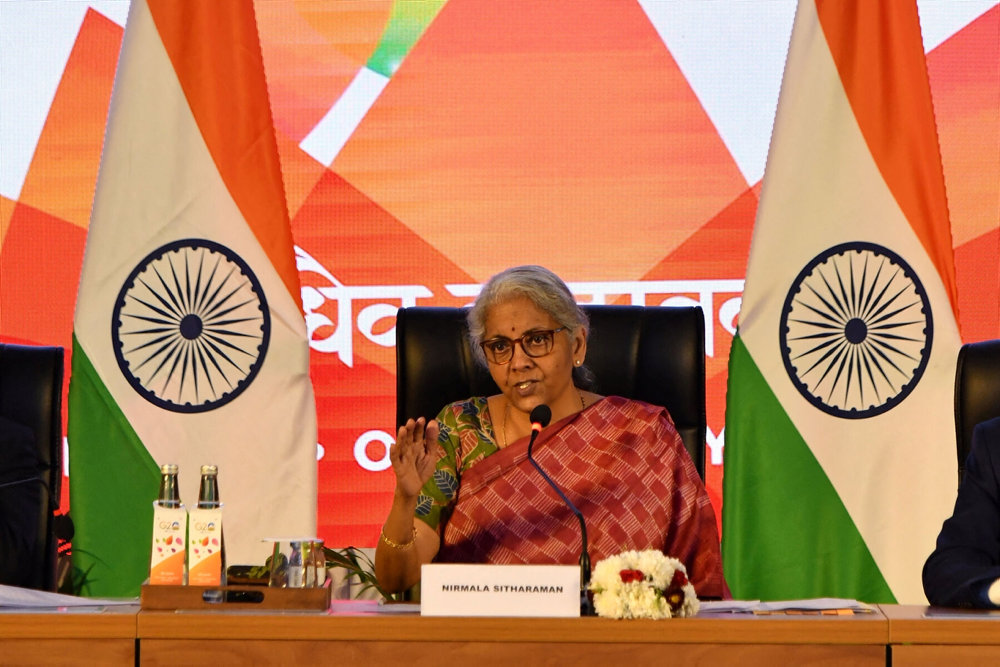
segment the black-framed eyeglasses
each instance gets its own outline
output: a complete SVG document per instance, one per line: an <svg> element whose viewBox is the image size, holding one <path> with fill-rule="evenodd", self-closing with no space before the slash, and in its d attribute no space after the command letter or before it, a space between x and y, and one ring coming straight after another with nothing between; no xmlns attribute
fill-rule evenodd
<svg viewBox="0 0 1000 667"><path fill-rule="evenodd" d="M484 341L480 345L487 359L494 364L502 365L510 362L513 356L515 344L520 344L525 354L530 357L537 358L548 354L553 350L555 334L566 329L566 326L549 330L533 330L527 332L517 339L512 339L504 337L497 337Z"/></svg>

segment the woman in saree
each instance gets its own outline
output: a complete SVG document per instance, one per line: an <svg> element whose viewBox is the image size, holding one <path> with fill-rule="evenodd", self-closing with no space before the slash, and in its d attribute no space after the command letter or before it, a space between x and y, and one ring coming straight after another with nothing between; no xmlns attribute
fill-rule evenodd
<svg viewBox="0 0 1000 667"><path fill-rule="evenodd" d="M407 590L420 580L420 566L433 561L508 564L574 564L580 557L579 524L574 513L543 479L527 458L532 409L545 403L553 417L534 442L533 457L585 517L593 563L626 550L658 549L682 561L700 599L727 597L715 518L708 495L666 409L622 397L600 395L588 390L591 378L585 363L589 321L564 282L547 268L526 265L501 272L487 282L467 316L470 340L478 359L486 365L501 393L486 397L477 396L446 405L433 421L420 416L400 426L389 456L397 480L392 504L376 548L375 571L382 586L392 591Z"/></svg>

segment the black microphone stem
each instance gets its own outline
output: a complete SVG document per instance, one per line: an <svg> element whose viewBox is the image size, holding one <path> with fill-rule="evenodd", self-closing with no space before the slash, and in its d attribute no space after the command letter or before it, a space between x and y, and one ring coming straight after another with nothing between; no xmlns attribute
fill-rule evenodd
<svg viewBox="0 0 1000 667"><path fill-rule="evenodd" d="M555 491L576 516L580 525L582 543L580 559L581 582L580 598L581 616L593 616L595 613L589 593L591 570L586 527L582 513L532 457L533 444L541 429L533 429L529 440L528 451L528 459L545 480Z"/></svg>

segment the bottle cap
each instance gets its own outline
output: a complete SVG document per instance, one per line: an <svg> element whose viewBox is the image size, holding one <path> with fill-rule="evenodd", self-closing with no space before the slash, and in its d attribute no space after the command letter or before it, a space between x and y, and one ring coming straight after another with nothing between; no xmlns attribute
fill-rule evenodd
<svg viewBox="0 0 1000 667"><path fill-rule="evenodd" d="M177 464L164 464L160 466L161 474L177 474L179 469Z"/></svg>
<svg viewBox="0 0 1000 667"><path fill-rule="evenodd" d="M217 475L218 470L216 465L201 465L201 475Z"/></svg>

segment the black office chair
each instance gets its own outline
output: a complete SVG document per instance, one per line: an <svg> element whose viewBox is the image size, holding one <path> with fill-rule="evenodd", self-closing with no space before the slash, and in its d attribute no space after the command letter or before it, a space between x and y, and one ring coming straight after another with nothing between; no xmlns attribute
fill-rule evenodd
<svg viewBox="0 0 1000 667"><path fill-rule="evenodd" d="M977 423L1000 416L1000 340L987 340L963 345L958 355L955 388L955 416L959 481L964 477L966 459L971 449L972 432Z"/></svg>
<svg viewBox="0 0 1000 667"><path fill-rule="evenodd" d="M34 452L18 451L19 462L13 463L14 453L0 452L0 491L9 492L29 490L28 496L38 506L26 508L34 515L24 521L34 535L34 545L27 557L31 567L18 568L18 581L8 582L22 587L53 591L56 585L56 559L55 512L59 509L62 475L62 435L61 410L64 349L57 347L0 344L0 415L34 443Z"/></svg>
<svg viewBox="0 0 1000 667"><path fill-rule="evenodd" d="M591 322L586 363L596 376L595 391L605 395L618 395L666 407L670 413L699 474L704 478L704 457L706 429L705 392L705 343L703 310L699 307L661 307L584 305ZM478 395L492 395L499 391L486 369L475 361L467 340L464 308L410 307L398 309L396 326L397 425L417 416L433 418L446 403Z"/></svg>

